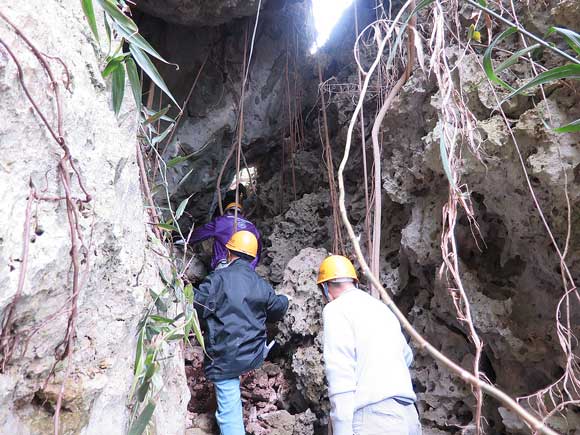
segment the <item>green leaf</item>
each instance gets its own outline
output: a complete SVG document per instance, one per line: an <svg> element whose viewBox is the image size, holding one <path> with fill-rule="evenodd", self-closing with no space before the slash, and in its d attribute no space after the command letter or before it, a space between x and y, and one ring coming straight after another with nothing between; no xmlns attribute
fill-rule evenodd
<svg viewBox="0 0 580 435"><path fill-rule="evenodd" d="M173 324L174 322L174 320L169 318L157 315L151 315L150 318L155 321L164 323Z"/></svg>
<svg viewBox="0 0 580 435"><path fill-rule="evenodd" d="M188 304L193 304L194 296L193 287L191 283L189 284L187 284L184 289L184 295L185 299Z"/></svg>
<svg viewBox="0 0 580 435"><path fill-rule="evenodd" d="M188 156L176 156L168 161L166 165L167 165L168 168L172 168L178 165L179 164L184 162L188 160Z"/></svg>
<svg viewBox="0 0 580 435"><path fill-rule="evenodd" d="M158 367L157 368L157 364L154 360L154 356L155 358L154 352L151 352L151 356L150 363L147 368L147 370L144 379L147 381L151 379L155 373Z"/></svg>
<svg viewBox="0 0 580 435"><path fill-rule="evenodd" d="M555 129L554 131L558 133L565 133L580 132L580 119L577 120L572 122L561 127Z"/></svg>
<svg viewBox="0 0 580 435"><path fill-rule="evenodd" d="M506 97L502 102L506 101L514 96L519 94L531 88L561 79L580 79L580 64L567 64L544 72L538 75L516 90Z"/></svg>
<svg viewBox="0 0 580 435"><path fill-rule="evenodd" d="M130 44L129 48L132 54L134 59L139 65L143 70L160 89L174 102L179 109L181 109L179 105L167 87L163 79L160 75L157 69L146 54L140 49L136 45Z"/></svg>
<svg viewBox="0 0 580 435"><path fill-rule="evenodd" d="M142 101L142 88L140 78L134 60L129 57L125 59L125 65L127 74L131 88L135 101L137 109L140 113Z"/></svg>
<svg viewBox="0 0 580 435"><path fill-rule="evenodd" d="M167 307L162 298L160 294L155 293L152 289L148 289L151 294L154 301L154 303L159 312L167 312ZM162 279L163 281L163 276Z"/></svg>
<svg viewBox="0 0 580 435"><path fill-rule="evenodd" d="M173 334L166 339L169 341L175 341L183 339L186 336L183 334Z"/></svg>
<svg viewBox="0 0 580 435"><path fill-rule="evenodd" d="M136 374L140 371L140 367L142 362L143 344L144 336L144 329L143 327L140 331L137 342L137 346L136 350L134 366L134 374Z"/></svg>
<svg viewBox="0 0 580 435"><path fill-rule="evenodd" d="M155 225L161 229L168 231L177 231L177 229L175 226L168 224L160 223Z"/></svg>
<svg viewBox="0 0 580 435"><path fill-rule="evenodd" d="M121 55L110 59L101 74L103 78L105 78L112 74L121 64L125 58L126 55Z"/></svg>
<svg viewBox="0 0 580 435"><path fill-rule="evenodd" d="M95 16L92 0L81 0L82 8L86 18L88 22L95 39L99 42L99 36Z"/></svg>
<svg viewBox="0 0 580 435"><path fill-rule="evenodd" d="M117 25L117 30L121 36L127 40L131 45L136 45L140 49L148 53L152 56L165 63L169 65L174 65L178 69L179 69L178 65L167 61L138 33L133 32L129 32Z"/></svg>
<svg viewBox="0 0 580 435"><path fill-rule="evenodd" d="M537 49L542 46L539 44L535 44L520 50L511 55L508 59L504 61L495 69L495 73L497 74L506 69L512 66L517 63L520 58Z"/></svg>
<svg viewBox="0 0 580 435"><path fill-rule="evenodd" d="M143 382L137 391L137 398L138 402L142 402L144 401L150 386L150 380L144 380Z"/></svg>
<svg viewBox="0 0 580 435"><path fill-rule="evenodd" d="M563 37L574 52L578 55L580 55L580 35L573 31L568 29L556 27L550 27L546 35L554 34L552 33L557 33L563 36Z"/></svg>
<svg viewBox="0 0 580 435"><path fill-rule="evenodd" d="M144 125L146 125L151 124L160 119L169 111L170 106L167 106L147 118L143 124Z"/></svg>
<svg viewBox="0 0 580 435"><path fill-rule="evenodd" d="M152 400L150 400L134 423L132 424L130 429L127 435L141 435L145 430L154 412L156 405Z"/></svg>
<svg viewBox="0 0 580 435"><path fill-rule="evenodd" d="M116 68L112 73L112 93L113 107L115 115L119 115L118 114L120 110L124 95L125 87L125 72L124 68Z"/></svg>
<svg viewBox="0 0 580 435"><path fill-rule="evenodd" d="M154 145L155 145L163 141L172 130L173 130L174 124L170 124L164 131L164 132L157 136L153 138L152 143Z"/></svg>
<svg viewBox="0 0 580 435"><path fill-rule="evenodd" d="M183 200L178 207L176 211L175 218L177 220L182 216L183 212L184 212L188 202L191 197L191 194L190 196Z"/></svg>
<svg viewBox="0 0 580 435"><path fill-rule="evenodd" d="M194 310L192 314L192 327L194 331L197 340L200 345L204 351L205 353L205 345L203 336L201 332L198 316L196 310Z"/></svg>
<svg viewBox="0 0 580 435"><path fill-rule="evenodd" d="M518 31L516 27L512 27L507 29L501 33L491 42L487 48L484 53L483 62L483 69L487 76L490 81L499 85L511 91L514 91L514 88L499 78L494 70L493 66L492 57L492 53L494 48L499 42Z"/></svg>
<svg viewBox="0 0 580 435"><path fill-rule="evenodd" d="M111 0L96 0L100 5L111 18L121 27L128 32L133 33L137 32L138 28L134 21L127 16L120 10L115 2Z"/></svg>

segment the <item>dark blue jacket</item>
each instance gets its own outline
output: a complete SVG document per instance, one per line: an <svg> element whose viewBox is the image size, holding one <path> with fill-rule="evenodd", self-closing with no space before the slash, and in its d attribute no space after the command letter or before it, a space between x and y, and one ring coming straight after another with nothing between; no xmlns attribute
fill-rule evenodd
<svg viewBox="0 0 580 435"><path fill-rule="evenodd" d="M206 377L212 381L231 379L260 366L264 360L264 349L266 338L266 322L275 322L282 318L288 307L288 299L283 295L276 295L272 287L255 272L247 261L239 259L225 268L214 271L204 280L195 293L195 305L203 328L207 355L204 364Z"/></svg>

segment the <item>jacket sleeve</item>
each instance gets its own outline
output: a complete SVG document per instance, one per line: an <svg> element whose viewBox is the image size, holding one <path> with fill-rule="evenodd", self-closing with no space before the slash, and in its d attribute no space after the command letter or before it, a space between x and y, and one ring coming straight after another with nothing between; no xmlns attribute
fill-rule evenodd
<svg viewBox="0 0 580 435"><path fill-rule="evenodd" d="M266 313L268 322L274 322L279 321L283 317L287 310L289 305L288 298L284 295L277 295L274 291L271 286L266 283L263 284L267 286L267 300Z"/></svg>
<svg viewBox="0 0 580 435"><path fill-rule="evenodd" d="M344 316L335 311L329 310L330 305L323 310L324 332L324 357L329 388L329 397L331 404L331 417L334 435L352 435L352 421L354 413L354 395L356 387L356 366L355 343L352 327Z"/></svg>
<svg viewBox="0 0 580 435"><path fill-rule="evenodd" d="M405 338L403 334L401 333L403 344L403 353L404 357L407 367L411 367L413 363L413 353L411 348Z"/></svg>
<svg viewBox="0 0 580 435"><path fill-rule="evenodd" d="M190 244L195 244L199 242L207 239L211 237L214 237L215 233L215 229L216 225L214 219L206 224L198 228L193 232L189 241Z"/></svg>
<svg viewBox="0 0 580 435"><path fill-rule="evenodd" d="M194 293L194 307L196 310L200 319L205 319L211 315L215 311L216 303L216 286L217 282L220 278L215 274L212 273L205 278Z"/></svg>

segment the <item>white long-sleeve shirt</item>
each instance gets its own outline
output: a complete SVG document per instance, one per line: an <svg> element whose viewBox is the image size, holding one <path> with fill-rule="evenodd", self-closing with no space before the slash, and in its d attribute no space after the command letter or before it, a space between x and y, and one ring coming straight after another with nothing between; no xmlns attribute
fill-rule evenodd
<svg viewBox="0 0 580 435"><path fill-rule="evenodd" d="M411 350L402 333L399 321L386 305L364 292L353 287L325 306L323 313L324 331L324 355L331 405L331 416L333 427L333 435L352 435L352 419L355 411L368 405L390 398L395 398L413 403L416 399L412 386L409 370L413 358Z"/></svg>

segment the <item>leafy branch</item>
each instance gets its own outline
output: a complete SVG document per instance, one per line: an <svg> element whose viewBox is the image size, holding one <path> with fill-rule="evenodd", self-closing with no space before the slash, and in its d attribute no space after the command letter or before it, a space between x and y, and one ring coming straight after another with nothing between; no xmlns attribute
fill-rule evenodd
<svg viewBox="0 0 580 435"><path fill-rule="evenodd" d="M503 100L502 103L518 95L526 94L530 89L564 79L580 80L580 35L569 29L558 27L551 27L543 38L538 37L519 25L508 20L487 7L487 3L483 0L476 1L472 0L465 0L471 5L496 18L510 27L499 34L489 45L485 51L483 61L483 70L491 82L502 87L510 92ZM571 62L545 71L537 75L516 89L498 77L499 73L510 68L523 58L535 55L544 49L550 50L559 56ZM492 57L494 48L502 41L517 33L521 34L537 42L514 53L507 59L494 68ZM580 132L580 119L553 130L558 133ZM558 48L549 38L557 35L561 37L567 44L572 53L568 53Z"/></svg>
<svg viewBox="0 0 580 435"><path fill-rule="evenodd" d="M150 57L154 58L167 64L178 66L167 61L141 36L137 24L123 12L129 9L124 0L95 0L103 10L103 17L108 49L105 57L106 63L102 73L103 78L112 77L112 99L114 112L118 116L124 96L126 80L128 79L138 111L142 110L142 84L136 65L179 107L179 105L169 90ZM96 41L100 44L100 39L93 2L93 0L81 0L83 10ZM113 44L117 45L113 51Z"/></svg>

